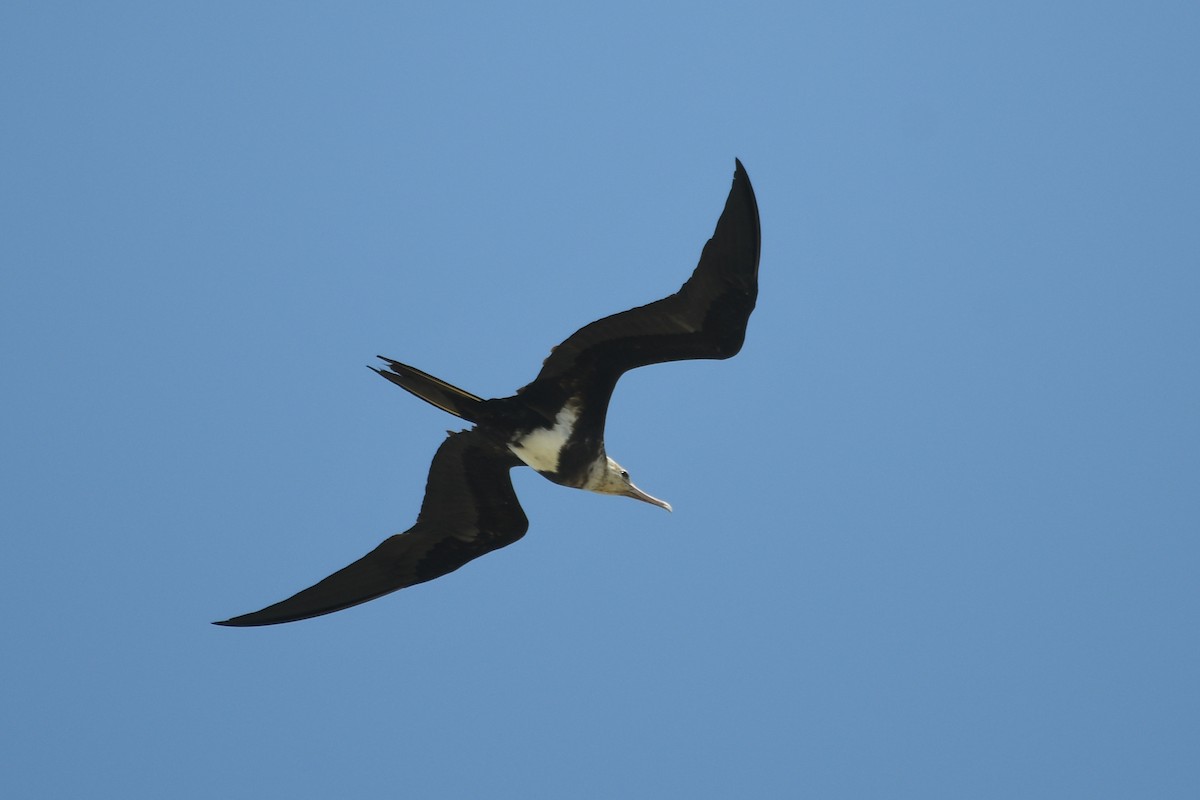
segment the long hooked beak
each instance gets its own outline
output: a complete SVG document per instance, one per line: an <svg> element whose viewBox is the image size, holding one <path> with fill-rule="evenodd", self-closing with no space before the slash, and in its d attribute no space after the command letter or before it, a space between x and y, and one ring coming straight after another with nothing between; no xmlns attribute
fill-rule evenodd
<svg viewBox="0 0 1200 800"><path fill-rule="evenodd" d="M672 508L668 502L654 497L644 492L630 483L625 495L659 507L671 512Z"/></svg>

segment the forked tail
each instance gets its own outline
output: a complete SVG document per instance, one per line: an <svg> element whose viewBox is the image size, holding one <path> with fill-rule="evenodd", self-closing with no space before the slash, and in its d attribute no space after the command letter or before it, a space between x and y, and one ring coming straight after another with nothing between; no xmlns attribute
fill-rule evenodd
<svg viewBox="0 0 1200 800"><path fill-rule="evenodd" d="M478 422L478 409L483 399L451 385L419 370L386 357L379 356L387 365L386 369L370 368L385 378L416 396L437 407L454 415L472 422Z"/></svg>

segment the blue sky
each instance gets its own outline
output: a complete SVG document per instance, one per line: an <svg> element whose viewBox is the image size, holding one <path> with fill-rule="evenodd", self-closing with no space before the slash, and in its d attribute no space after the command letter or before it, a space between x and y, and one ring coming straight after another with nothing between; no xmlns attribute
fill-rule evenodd
<svg viewBox="0 0 1200 800"><path fill-rule="evenodd" d="M0 794L13 797L1048 797L1192 797L1199 782L1200 549L1200 11L1193 3L463 4L6 4L0 14L1 367L0 599L8 611L0 679ZM269 629L229 630L208 623L283 599L413 523L433 450L454 422L363 368L382 352L486 396L505 395L529 380L552 345L589 320L669 294L688 276L726 198L735 155L744 161L757 191L764 231L760 299L743 352L732 361L671 364L626 375L609 416L608 450L674 512L561 488L523 470L514 479L532 526L524 540L444 578L329 617Z"/></svg>

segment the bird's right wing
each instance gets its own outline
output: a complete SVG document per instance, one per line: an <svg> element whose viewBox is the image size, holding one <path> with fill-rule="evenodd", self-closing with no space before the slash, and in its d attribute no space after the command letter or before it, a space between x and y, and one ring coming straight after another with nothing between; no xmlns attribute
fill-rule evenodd
<svg viewBox="0 0 1200 800"><path fill-rule="evenodd" d="M753 188L741 161L736 161L734 180L712 237L704 246L697 267L678 292L660 300L597 320L578 330L550 352L534 382L520 391L531 389L540 382L560 380L566 375L598 372L613 383L624 371L651 364L690 359L724 359L735 355L742 346L749 316L756 305L761 235L758 210Z"/></svg>
<svg viewBox="0 0 1200 800"><path fill-rule="evenodd" d="M367 555L296 595L261 610L216 623L227 626L257 626L296 621L338 611L452 572L473 559L517 541L526 531L529 524L515 494L508 471L521 462L505 448L475 430L451 434L439 448L431 464L424 501L416 524L405 533L391 536Z"/></svg>

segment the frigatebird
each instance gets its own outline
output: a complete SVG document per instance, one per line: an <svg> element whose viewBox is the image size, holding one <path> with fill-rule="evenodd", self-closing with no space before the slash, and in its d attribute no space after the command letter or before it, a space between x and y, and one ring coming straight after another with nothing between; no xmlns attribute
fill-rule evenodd
<svg viewBox="0 0 1200 800"><path fill-rule="evenodd" d="M704 246L697 268L679 291L663 299L591 322L552 350L535 379L508 398L483 399L400 362L381 356L384 368L370 368L402 389L474 425L469 430L449 433L432 460L420 513L413 528L389 538L362 558L296 595L263 609L214 624L243 627L292 622L338 611L449 573L482 555L516 542L527 532L528 522L513 489L509 470L524 463L557 484L596 492L627 496L670 510L669 504L642 491L631 482L628 472L606 454L603 438L606 413L616 382L625 371L651 364L690 359L726 359L740 351L757 295L760 230L756 199L744 166L736 159L733 183L711 239Z"/></svg>

